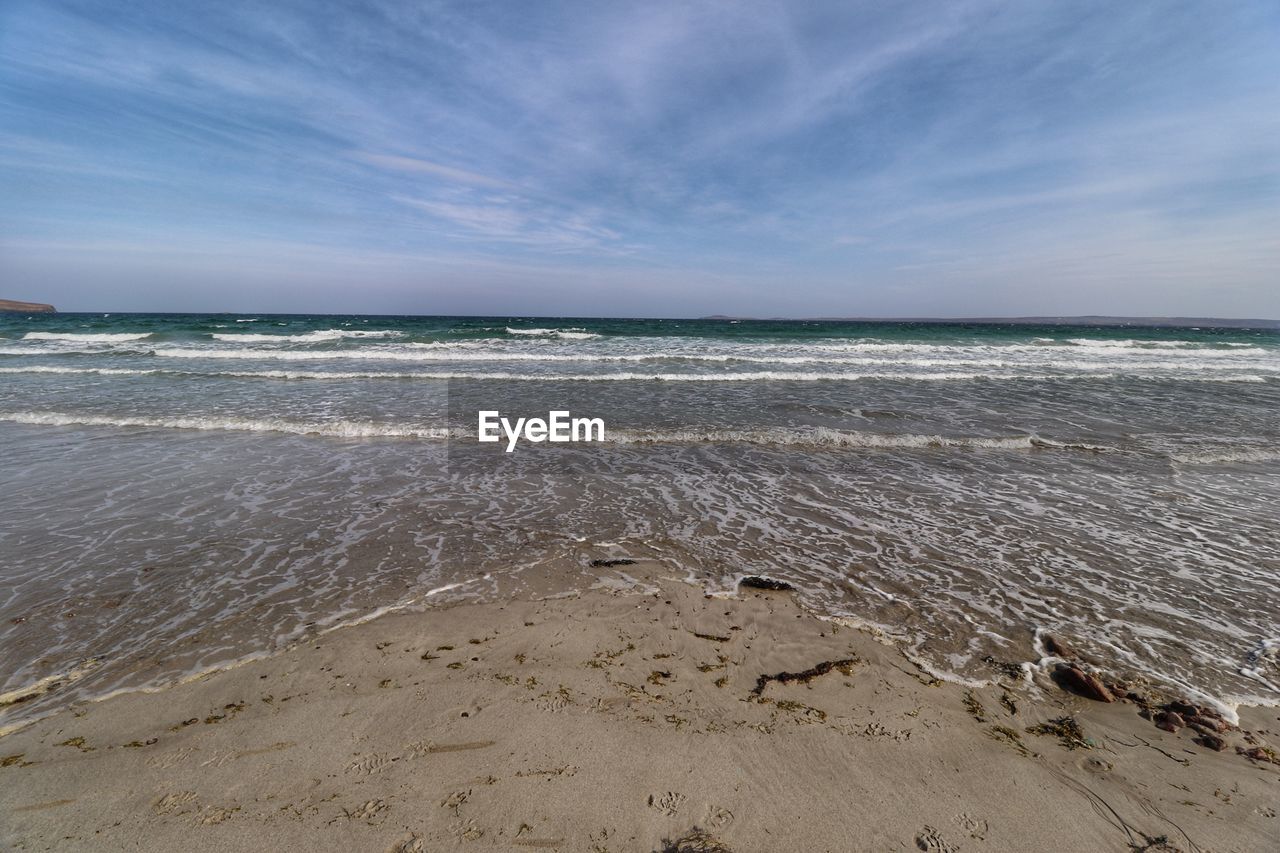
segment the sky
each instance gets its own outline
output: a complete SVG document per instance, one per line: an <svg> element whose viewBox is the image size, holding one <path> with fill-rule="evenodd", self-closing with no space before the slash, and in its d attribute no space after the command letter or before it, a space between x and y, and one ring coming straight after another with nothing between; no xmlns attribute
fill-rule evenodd
<svg viewBox="0 0 1280 853"><path fill-rule="evenodd" d="M1107 314L1280 318L1280 5L1273 0L922 2L351 2L0 2L0 297L50 302L65 310L338 312L579 316L957 316Z"/></svg>

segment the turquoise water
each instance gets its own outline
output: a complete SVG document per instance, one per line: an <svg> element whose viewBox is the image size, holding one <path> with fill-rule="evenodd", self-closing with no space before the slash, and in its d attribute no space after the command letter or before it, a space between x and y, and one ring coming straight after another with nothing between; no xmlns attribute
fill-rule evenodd
<svg viewBox="0 0 1280 853"><path fill-rule="evenodd" d="M977 681L992 675L990 660L1038 664L1042 631L1064 634L1118 672L1226 703L1279 701L1280 563L1280 333L1268 330L956 324L325 316L62 314L0 317L0 574L5 592L0 600L0 693L70 672L56 691L8 710L12 719L113 690L151 685L291 643L311 632L390 607L632 582L622 571L590 566L598 557L647 556L710 590L727 590L746 572L791 579L810 608L883 630L940 675ZM476 452L475 415L480 408L529 415L560 408L606 421L606 441L596 446L524 447L500 462Z"/></svg>
<svg viewBox="0 0 1280 853"><path fill-rule="evenodd" d="M1203 344L1239 343L1280 346L1280 330L1266 329L904 322L683 319L632 319L325 315L96 314L0 315L0 335L13 339L31 331L78 333L149 333L155 341L211 340L211 335L228 331L294 335L320 331L374 326L404 331L406 340L433 341L488 339L508 329L565 329L610 336L702 338L720 340L809 340L833 338L940 343L1016 342L1044 338L1086 337L1106 341L1136 340L1145 342L1186 341Z"/></svg>

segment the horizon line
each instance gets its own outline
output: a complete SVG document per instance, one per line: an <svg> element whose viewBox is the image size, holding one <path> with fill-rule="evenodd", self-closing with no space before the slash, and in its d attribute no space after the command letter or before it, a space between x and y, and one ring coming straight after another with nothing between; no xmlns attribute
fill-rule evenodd
<svg viewBox="0 0 1280 853"><path fill-rule="evenodd" d="M1267 329L1280 326L1280 319L1253 317L1217 317L1182 315L1047 314L1039 315L979 316L763 316L715 314L694 316L638 316L539 314L373 313L326 311L213 311L191 310L148 311L91 309L52 312L38 316L51 316L79 314L196 315L240 315L337 317L342 316L471 319L496 319L632 321L806 322L817 323L928 323L951 324L969 323L992 324L1124 325L1147 326L1181 326L1227 324L1223 327ZM1 313L36 316L36 312L6 311Z"/></svg>

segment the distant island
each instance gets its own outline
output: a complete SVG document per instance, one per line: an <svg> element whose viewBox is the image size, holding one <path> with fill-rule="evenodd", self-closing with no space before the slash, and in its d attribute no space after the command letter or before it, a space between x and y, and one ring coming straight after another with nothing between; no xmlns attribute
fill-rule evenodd
<svg viewBox="0 0 1280 853"><path fill-rule="evenodd" d="M710 315L698 318L703 320L748 321L753 320L776 321L894 323L1049 325L1165 327L1198 327L1264 329L1280 329L1280 320L1253 318L1169 317L1131 317L1102 315L946 318L928 317L853 317L763 318L720 315Z"/></svg>
<svg viewBox="0 0 1280 853"><path fill-rule="evenodd" d="M0 312L19 313L56 313L54 306L48 304L25 302L12 300L0 299Z"/></svg>

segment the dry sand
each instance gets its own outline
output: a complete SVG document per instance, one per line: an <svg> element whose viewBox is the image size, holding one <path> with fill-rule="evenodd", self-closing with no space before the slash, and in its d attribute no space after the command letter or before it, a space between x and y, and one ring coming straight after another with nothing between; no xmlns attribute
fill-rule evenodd
<svg viewBox="0 0 1280 853"><path fill-rule="evenodd" d="M461 606L390 616L328 634L288 652L151 694L131 694L77 707L0 739L0 835L10 849L281 850L428 851L462 849L829 851L1176 850L1255 851L1280 849L1280 766L1236 753L1246 734L1227 734L1232 748L1218 753L1193 743L1193 732L1161 732L1130 703L1101 704L1045 686L1009 683L973 690L936 681L870 634L810 617L786 593L745 591L736 598L710 598L680 580L657 580L654 595L595 590L580 597ZM1072 715L1089 741L1078 749L1028 727ZM1254 709L1240 721L1258 743L1277 742L1277 709ZM759 676L807 670L824 661L841 661L806 682L770 681L754 696Z"/></svg>

